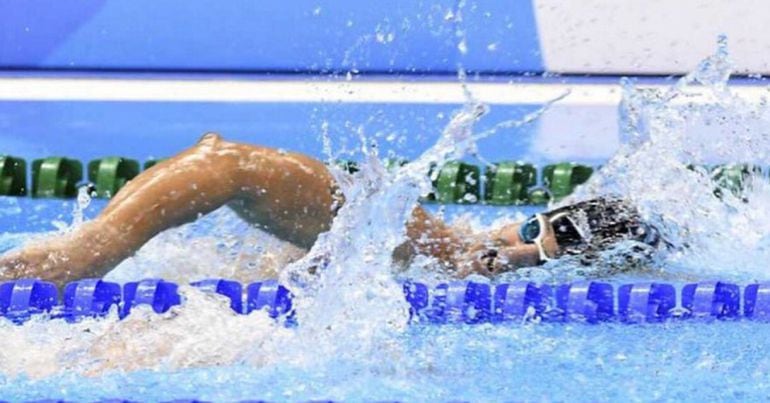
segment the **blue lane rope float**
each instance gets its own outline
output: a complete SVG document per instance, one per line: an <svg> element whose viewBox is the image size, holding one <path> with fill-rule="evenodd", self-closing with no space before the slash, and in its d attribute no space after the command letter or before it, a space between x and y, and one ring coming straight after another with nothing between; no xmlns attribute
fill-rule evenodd
<svg viewBox="0 0 770 403"><path fill-rule="evenodd" d="M102 316L107 314L112 306L116 306L120 304L122 294L120 285L113 283L103 281L99 279L87 279L70 283L65 286L63 297L63 315L66 320L74 322L85 316Z"/></svg>
<svg viewBox="0 0 770 403"><path fill-rule="evenodd" d="M599 323L603 322L634 323L658 323L673 320L733 320L741 318L770 322L770 282L750 284L741 289L738 285L719 281L706 281L684 285L679 291L675 285L656 282L646 282L614 286L608 283L588 281L557 285L540 285L525 280L494 285L469 281L456 281L440 284L433 288L419 282L407 281L403 283L404 296L410 307L409 320L414 323L443 324L465 324L519 322L526 321ZM45 314L50 318L75 322L87 317L102 317L115 309L123 319L136 307L147 306L157 313L163 313L184 302L177 284L159 279L147 279L120 285L98 279L87 279L66 284L61 301L56 286L49 282L32 278L0 283L0 316L18 324L28 321L33 315ZM254 311L264 311L273 318L284 318L289 325L295 323L291 292L274 280L252 283L244 286L237 282L223 279L209 279L190 284L203 291L222 295L230 301L229 306L236 314L248 314Z"/></svg>
<svg viewBox="0 0 770 403"><path fill-rule="evenodd" d="M242 306L242 285L235 281L220 279L209 279L191 283L191 285L207 292L217 293L226 297L230 300L230 308L239 313L243 311Z"/></svg>
<svg viewBox="0 0 770 403"><path fill-rule="evenodd" d="M630 284L621 286L618 290L618 315L626 322L659 322L665 320L676 306L676 288L668 283L652 283Z"/></svg>
<svg viewBox="0 0 770 403"><path fill-rule="evenodd" d="M271 317L275 318L288 313L291 317L292 305L292 297L290 292L283 286L274 280L267 280L269 281L252 283L247 286L247 301L245 313L250 313L256 310L266 310Z"/></svg>
<svg viewBox="0 0 770 403"><path fill-rule="evenodd" d="M130 282L125 284L123 288L123 293L124 299L120 313L121 317L125 317L129 315L133 307L141 305L146 305L151 306L156 313L163 313L169 310L173 306L181 304L181 298L178 292L178 285L161 279L147 279L137 282Z"/></svg>
<svg viewBox="0 0 770 403"><path fill-rule="evenodd" d="M762 283L758 284L751 284L745 287L744 292L744 316L749 318L770 321L770 293L770 284L766 283Z"/></svg>
<svg viewBox="0 0 770 403"><path fill-rule="evenodd" d="M703 282L695 284L688 284L682 290L681 300L683 308L685 308L688 315L699 317L731 318L740 316L740 289L738 285L715 281L713 282Z"/></svg>
<svg viewBox="0 0 770 403"><path fill-rule="evenodd" d="M51 283L30 279L24 279L0 284L0 315L16 323L20 323L26 321L31 315L46 312L50 312L57 303L57 291L56 286Z"/></svg>

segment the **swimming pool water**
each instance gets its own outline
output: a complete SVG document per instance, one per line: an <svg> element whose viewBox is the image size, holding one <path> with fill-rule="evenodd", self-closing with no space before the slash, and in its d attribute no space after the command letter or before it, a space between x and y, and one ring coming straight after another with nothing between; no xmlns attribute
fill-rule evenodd
<svg viewBox="0 0 770 403"><path fill-rule="evenodd" d="M508 323L496 325L413 325L390 341L390 347L362 360L359 350L344 351L308 365L274 357L262 365L255 365L249 346L243 346L243 357L227 364L179 369L176 365L162 365L151 370L111 371L88 377L66 369L41 378L7 374L0 376L0 398L19 400L58 398L77 401L116 398L138 401L155 401L185 398L218 401L255 399L278 400L313 400L317 399L430 401L443 400L501 401L514 400L593 401L646 401L761 400L770 395L770 358L765 353L770 346L770 325L740 319L736 321L673 321L665 324L631 325L612 323L598 324ZM70 221L74 201L18 199L2 198L3 220L17 220L19 215L37 215L26 227L19 222L15 232L46 229L52 219ZM486 224L500 216L533 212L539 208L494 208L479 206L427 206L434 212L444 211L450 221L469 212ZM30 339L39 338L37 346L58 342L55 326L72 326L41 321L25 324L26 331L8 332L9 322L0 322L0 332ZM44 350L0 351L0 359L24 359L26 353L33 362ZM179 338L193 351L218 348L203 341L198 344ZM3 249L20 242L11 234L1 235ZM614 284L640 277L629 274L608 280ZM98 201L87 209L86 216L93 216L104 203ZM194 230L202 235L208 232L205 222ZM197 324L198 327L218 326L217 320ZM263 321L259 312L243 320ZM89 323L77 325L80 332L89 332ZM57 365L68 366L67 356L61 356ZM162 317L173 322L174 313ZM156 350L148 348L145 354L153 354Z"/></svg>
<svg viewBox="0 0 770 403"><path fill-rule="evenodd" d="M364 367L356 358L340 357L313 368L277 364L260 368L248 365L106 374L95 378L65 373L41 380L3 377L0 387L0 396L22 400L55 397L70 400L93 400L103 398L119 398L137 401L152 401L188 398L217 401L256 399L277 400L315 400L319 399L429 401L446 400L495 401L525 400L566 401L674 401L765 400L770 394L770 360L765 353L770 346L770 325L739 321L710 323L673 323L662 325L604 325L561 324L453 326L412 326L399 341L400 355L383 354Z"/></svg>

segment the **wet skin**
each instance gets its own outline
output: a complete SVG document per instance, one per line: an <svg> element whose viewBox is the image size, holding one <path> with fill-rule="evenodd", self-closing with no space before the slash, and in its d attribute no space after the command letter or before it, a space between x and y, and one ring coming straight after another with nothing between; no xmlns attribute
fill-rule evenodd
<svg viewBox="0 0 770 403"><path fill-rule="evenodd" d="M0 279L40 278L61 284L86 277L101 277L163 230L189 222L224 205L229 206L244 220L282 239L308 250L321 233L329 230L336 211L344 201L331 174L322 162L301 154L281 151L269 148L226 141L216 134L208 133L196 145L140 174L120 190L98 217L80 226L72 232L31 244L0 257ZM407 224L407 241L393 252L397 261L407 263L416 253L435 257L443 268L460 278L472 274L493 275L502 271L539 264L539 253L536 245L523 243L518 234L518 223L482 235L471 237L452 228L417 206ZM551 228L545 228L544 247L547 255L554 256L558 249Z"/></svg>

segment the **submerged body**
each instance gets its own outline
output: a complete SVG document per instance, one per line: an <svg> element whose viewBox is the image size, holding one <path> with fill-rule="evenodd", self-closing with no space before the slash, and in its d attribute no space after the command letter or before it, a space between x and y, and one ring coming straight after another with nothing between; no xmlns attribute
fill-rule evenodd
<svg viewBox="0 0 770 403"><path fill-rule="evenodd" d="M205 134L196 145L146 171L128 183L110 202L97 218L82 225L72 232L25 247L0 257L0 278L38 277L61 284L84 277L101 277L161 231L189 222L224 205L231 207L241 218L281 239L308 250L320 234L328 230L344 198L331 174L323 163L307 156L258 146L225 141L218 134ZM619 202L593 201L568 207L534 217L525 223L508 225L494 231L471 237L445 224L417 206L406 224L406 241L393 252L395 260L404 264L417 254L435 257L441 268L460 278L473 273L489 275L521 267L534 266L565 253L578 253L622 239L632 238L647 241L649 237L635 212ZM609 229L613 233L601 234L597 229Z"/></svg>

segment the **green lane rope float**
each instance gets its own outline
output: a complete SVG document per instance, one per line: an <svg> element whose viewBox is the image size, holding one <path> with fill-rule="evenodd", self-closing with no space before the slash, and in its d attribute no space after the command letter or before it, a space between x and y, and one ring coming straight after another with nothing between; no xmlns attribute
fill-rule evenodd
<svg viewBox="0 0 770 403"><path fill-rule="evenodd" d="M484 175L484 199L482 200L480 167L459 161L451 161L440 168L432 167L429 174L433 179L434 191L423 200L444 203L474 204L480 201L492 205L547 204L552 198L557 200L572 192L576 186L586 181L593 172L593 168L573 163L563 163L546 166L542 171L543 188L537 186L537 168L528 163L505 161L486 169ZM35 197L49 197L68 198L77 196L77 186L83 178L83 167L80 161L63 157L50 157L33 161L31 195ZM138 161L121 157L105 157L89 162L87 172L89 181L95 185L97 197L109 198L140 172L140 165ZM15 157L0 157L0 196L7 195L21 196L27 194L25 160ZM730 183L739 183L746 174L741 175L747 168L737 165L718 174ZM340 160L335 163L352 174L360 169L356 161ZM408 162L402 159L387 159L383 165L389 170ZM141 166L146 171L165 159L149 159Z"/></svg>
<svg viewBox="0 0 770 403"><path fill-rule="evenodd" d="M544 205L548 203L551 198L550 193L545 189L541 188L537 188L531 190L528 194L528 199L527 197L528 204L533 205Z"/></svg>
<svg viewBox="0 0 770 403"><path fill-rule="evenodd" d="M0 156L0 196L25 196L27 193L27 186L26 161L20 158L9 156Z"/></svg>
<svg viewBox="0 0 770 403"><path fill-rule="evenodd" d="M478 202L480 194L479 188L480 178L480 170L478 166L472 165L458 161L454 161L448 163L441 168L435 183L435 199L440 203L447 203L470 204Z"/></svg>
<svg viewBox="0 0 770 403"><path fill-rule="evenodd" d="M479 202L491 205L542 205L554 200L559 200L572 193L577 186L586 182L594 171L594 167L569 162L547 165L541 169L542 180L539 185L537 179L538 169L530 163L505 161L486 168L483 177L483 196L482 200L480 167L460 161L452 161L439 168L432 166L429 173L435 189L423 201L451 204L473 204ZM83 177L83 167L80 161L63 157L51 157L32 161L32 186L27 187L27 164L24 159L11 156L0 156L0 196L23 196L29 193L34 197L49 197L68 198L77 196L77 186ZM138 161L121 157L106 157L91 161L88 165L88 179L95 185L97 197L110 198L130 180L140 173L140 165ZM759 166L747 164L726 164L711 167L691 165L690 169L697 170L709 175L716 185L715 194L720 197L725 190L739 196L747 185L748 177L764 172ZM352 174L360 169L357 162L349 160L338 160L335 164ZM389 170L407 163L404 159L386 159L382 165ZM165 159L149 159L142 165L145 171Z"/></svg>
<svg viewBox="0 0 770 403"><path fill-rule="evenodd" d="M575 187L586 182L592 174L594 169L591 167L574 163L566 162L547 166L543 170L543 181L546 187L550 190L552 198L556 200L562 199L573 192Z"/></svg>
<svg viewBox="0 0 770 403"><path fill-rule="evenodd" d="M352 174L359 171L359 168L357 162L348 160L339 160L335 162L337 166L350 174Z"/></svg>
<svg viewBox="0 0 770 403"><path fill-rule="evenodd" d="M165 161L165 159L148 159L150 160L146 160L143 165L143 170L147 170L151 168L161 162Z"/></svg>
<svg viewBox="0 0 770 403"><path fill-rule="evenodd" d="M761 174L762 170L760 166L745 164L729 164L727 165L719 165L712 168L711 173L711 177L717 186L714 193L721 198L723 190L727 190L738 198L745 188L747 179L753 174Z"/></svg>
<svg viewBox="0 0 770 403"><path fill-rule="evenodd" d="M130 180L139 175L140 167L137 161L120 157L107 157L89 162L88 167L88 175L89 181L95 185L95 189L96 197L105 198L111 198Z"/></svg>
<svg viewBox="0 0 770 403"><path fill-rule="evenodd" d="M81 162L76 160L62 157L51 157L47 158L34 160L32 164L32 197L46 197L71 198L77 196L77 185L83 178L83 167Z"/></svg>
<svg viewBox="0 0 770 403"><path fill-rule="evenodd" d="M385 160L383 164L386 170L391 171L408 163L408 161L404 159L390 158L389 158Z"/></svg>
<svg viewBox="0 0 770 403"><path fill-rule="evenodd" d="M479 166L459 161L452 161L439 168L434 165L430 170L434 191L423 200L444 203L472 204L480 202L492 205L543 205L554 199L558 200L571 193L576 186L587 181L595 168L568 162L545 166L541 171L542 182L537 184L538 169L532 164L508 161L498 163L486 169L482 178ZM21 196L69 198L77 196L77 186L83 178L83 164L77 160L64 157L51 157L34 160L31 165L32 171L32 186L26 186L27 165L24 159L10 156L0 156L0 196ZM88 180L95 185L96 197L111 198L130 180L140 173L140 165L138 161L122 157L104 157L89 162L87 169ZM756 171L756 167L745 165L731 165L715 169L713 175L725 183L725 187L731 189L743 184L748 173ZM352 174L360 169L356 161L340 160L335 163ZM383 165L389 170L407 163L404 159L391 158L384 161ZM146 171L165 159L148 159L141 167Z"/></svg>
<svg viewBox="0 0 770 403"><path fill-rule="evenodd" d="M528 190L537 184L537 171L534 165L517 162L502 162L489 167L485 171L485 195L484 199L487 204L496 205L519 205L529 203L529 197Z"/></svg>

